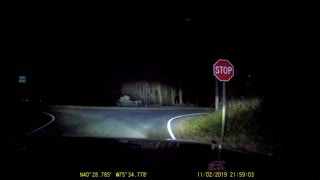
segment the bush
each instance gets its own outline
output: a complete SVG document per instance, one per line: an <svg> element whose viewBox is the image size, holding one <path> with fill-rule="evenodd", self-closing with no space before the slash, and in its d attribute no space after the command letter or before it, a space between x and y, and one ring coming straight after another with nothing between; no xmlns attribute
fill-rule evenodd
<svg viewBox="0 0 320 180"><path fill-rule="evenodd" d="M264 136L268 136L274 132L268 129L259 122L259 116L262 100L258 98L254 99L242 100L234 100L229 102L227 108L227 115L226 120L225 131L224 144L239 149L261 153L266 154L270 153L274 154L276 143L269 143L274 141L264 141ZM189 140L193 140L205 142L210 143L212 139L216 140L216 141L221 143L221 119L222 115L221 110L207 115L201 116L192 117L186 121L182 121L179 126L178 132L180 137ZM266 132L262 134L261 131Z"/></svg>
<svg viewBox="0 0 320 180"><path fill-rule="evenodd" d="M257 98L257 99L242 100L238 100L230 101L228 104L228 109L226 125L226 132L233 134L231 133L241 134L243 133L248 135L251 136L255 135L257 133L253 132L255 128L257 120L256 115L257 117L257 113L259 113L262 100ZM252 134L247 134L250 133Z"/></svg>
<svg viewBox="0 0 320 180"><path fill-rule="evenodd" d="M131 100L129 96L125 95L121 97L120 96L120 100L119 98L117 105L118 103L118 106L129 107L136 106L134 102L132 101Z"/></svg>

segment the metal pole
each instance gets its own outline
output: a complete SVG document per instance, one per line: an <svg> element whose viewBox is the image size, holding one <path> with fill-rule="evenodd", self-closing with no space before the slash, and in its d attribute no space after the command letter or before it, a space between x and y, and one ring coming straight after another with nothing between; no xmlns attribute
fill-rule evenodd
<svg viewBox="0 0 320 180"><path fill-rule="evenodd" d="M218 80L219 79L215 78L215 111L218 111L219 109L219 91L218 84Z"/></svg>
<svg viewBox="0 0 320 180"><path fill-rule="evenodd" d="M223 98L222 102L223 100L222 105L222 125L221 136L221 140L223 144L224 141L224 131L225 127L226 113L226 82L223 82Z"/></svg>
<svg viewBox="0 0 320 180"><path fill-rule="evenodd" d="M21 84L20 87L21 91L20 89L21 97L21 102L25 101L24 100L23 91L23 86Z"/></svg>

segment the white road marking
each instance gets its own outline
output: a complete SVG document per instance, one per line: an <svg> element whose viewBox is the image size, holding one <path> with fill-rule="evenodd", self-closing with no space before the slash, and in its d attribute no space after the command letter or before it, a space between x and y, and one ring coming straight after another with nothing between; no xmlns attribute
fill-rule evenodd
<svg viewBox="0 0 320 180"><path fill-rule="evenodd" d="M37 131L38 131L43 128L52 123L55 119L56 118L52 115L48 113L44 112L42 112L42 113L47 115L51 117L51 120L46 124L38 128L33 131L26 134L27 136L32 134L36 132Z"/></svg>
<svg viewBox="0 0 320 180"><path fill-rule="evenodd" d="M167 128L170 135L173 140L177 140L176 139L172 131L171 126L170 124L172 120L182 117L189 116L193 116L198 115L209 114L207 113L197 113L193 114L189 114L177 116L170 119L167 123Z"/></svg>

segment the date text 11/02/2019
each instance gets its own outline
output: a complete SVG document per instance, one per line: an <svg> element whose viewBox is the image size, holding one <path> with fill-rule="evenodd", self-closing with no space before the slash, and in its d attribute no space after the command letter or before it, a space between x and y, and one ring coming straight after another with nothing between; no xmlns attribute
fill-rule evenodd
<svg viewBox="0 0 320 180"><path fill-rule="evenodd" d="M83 178L94 178L115 177L147 177L147 172L128 172L124 171L126 172L80 172L80 177Z"/></svg>
<svg viewBox="0 0 320 180"><path fill-rule="evenodd" d="M224 171L218 172L213 172L208 171L204 172L197 172L197 177L255 177L255 173L253 172L228 172Z"/></svg>

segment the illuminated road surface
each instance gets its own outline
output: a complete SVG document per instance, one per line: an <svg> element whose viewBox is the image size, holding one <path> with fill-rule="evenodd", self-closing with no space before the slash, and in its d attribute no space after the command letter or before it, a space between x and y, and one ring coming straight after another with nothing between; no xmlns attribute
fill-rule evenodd
<svg viewBox="0 0 320 180"><path fill-rule="evenodd" d="M133 109L123 108L96 108L74 107L54 107L46 111L55 117L55 121L50 125L32 134L33 135L40 135L78 137L119 137L142 138L169 139L171 138L167 128L167 123L172 117L188 114L209 112L208 109L195 108L181 109L176 108L172 109L163 109L151 108L149 109L145 108L141 109L137 108Z"/></svg>

